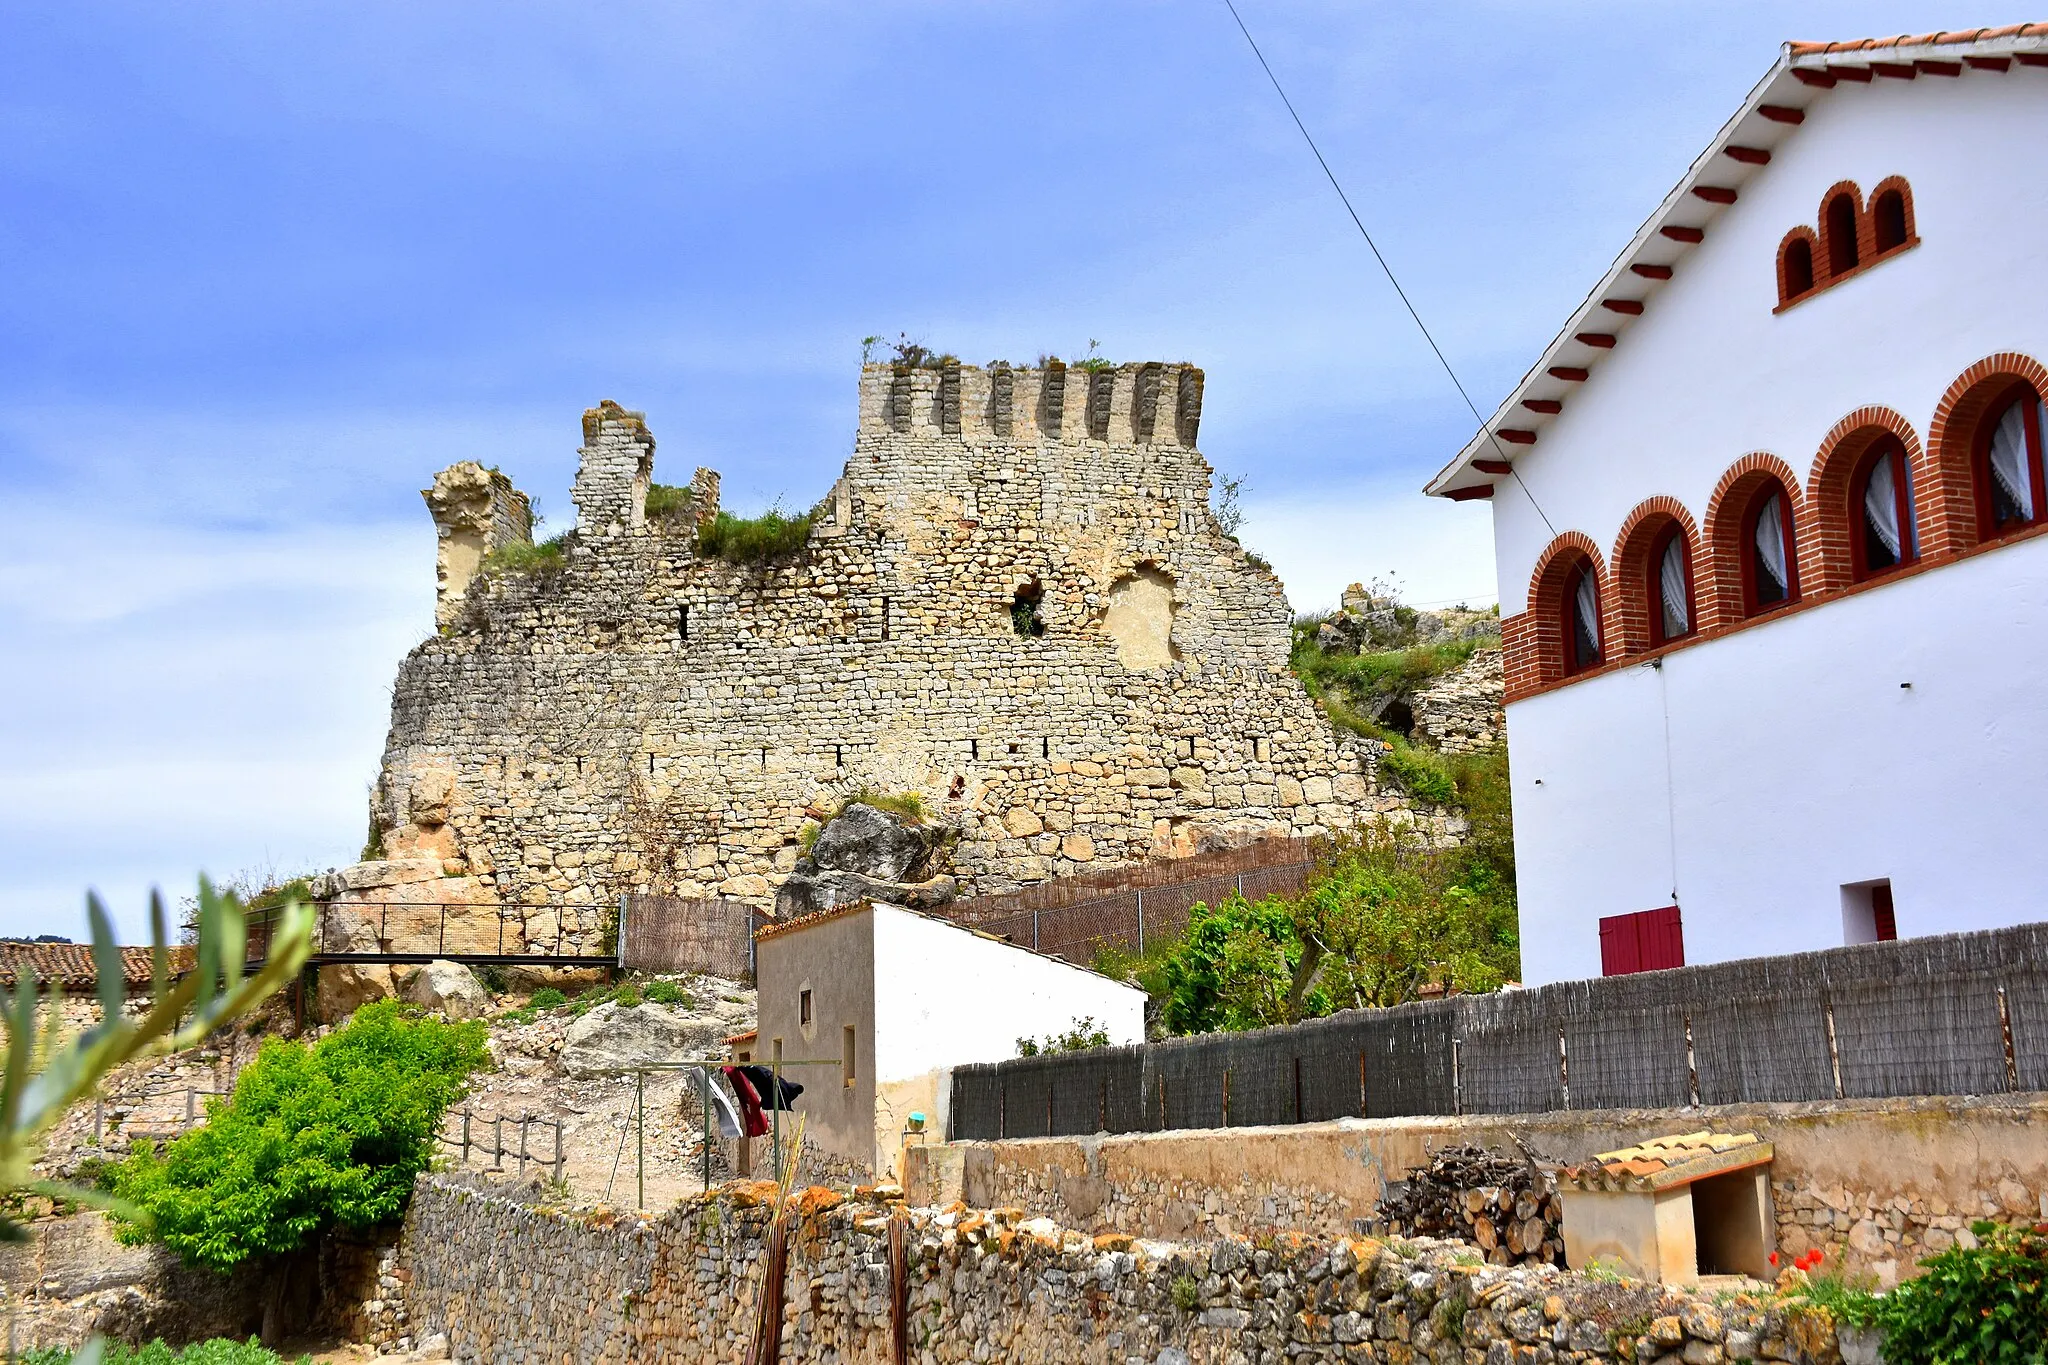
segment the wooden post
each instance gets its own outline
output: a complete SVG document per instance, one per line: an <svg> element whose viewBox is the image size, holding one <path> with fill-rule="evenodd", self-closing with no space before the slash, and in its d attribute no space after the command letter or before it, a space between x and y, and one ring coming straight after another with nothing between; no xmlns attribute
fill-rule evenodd
<svg viewBox="0 0 2048 1365"><path fill-rule="evenodd" d="M501 1170L504 1151L502 1141L502 1130L503 1118L501 1114L494 1119L494 1134L493 1171Z"/></svg>
<svg viewBox="0 0 2048 1365"><path fill-rule="evenodd" d="M564 1171L565 1163L562 1120L558 1117L554 1124L555 1133L554 1180L557 1185L564 1183Z"/></svg>
<svg viewBox="0 0 2048 1365"><path fill-rule="evenodd" d="M644 1082L645 1070L636 1072L636 1132L637 1208L643 1210L646 1206L644 1187Z"/></svg>
<svg viewBox="0 0 2048 1365"><path fill-rule="evenodd" d="M461 1138L460 1143L462 1164L466 1167L469 1158L471 1142L470 1126L471 1120L471 1111L466 1108L460 1113L461 1123Z"/></svg>
<svg viewBox="0 0 2048 1365"><path fill-rule="evenodd" d="M523 1178L525 1168L529 1159L528 1144L528 1132L530 1120L530 1115L522 1115L519 1121L520 1148L518 1153L519 1167L519 1175Z"/></svg>

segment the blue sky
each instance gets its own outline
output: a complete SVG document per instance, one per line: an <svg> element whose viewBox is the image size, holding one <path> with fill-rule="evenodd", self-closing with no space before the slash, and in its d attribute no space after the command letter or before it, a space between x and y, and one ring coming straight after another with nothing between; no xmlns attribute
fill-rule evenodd
<svg viewBox="0 0 2048 1365"><path fill-rule="evenodd" d="M152 884L186 895L199 868L221 877L345 864L359 847L395 664L431 625L432 532L417 492L449 461L473 457L504 467L562 527L581 409L606 396L647 412L671 478L703 463L722 470L729 507L813 500L850 446L860 337L904 332L973 361L1100 349L1113 359L1190 359L1208 368L1204 451L1253 483L1246 539L1274 559L1298 608L1329 604L1350 579L1396 576L1418 602L1493 597L1486 511L1424 501L1415 490L1461 443L1471 425L1253 63L1222 2L697 4L93 3L0 5L0 490L10 525L0 565L0 932L76 932L85 888L101 888L132 936ZM1240 4L1241 10L1480 406L1489 409L1775 56L1779 41L1993 24L2027 16L1923 3Z"/></svg>

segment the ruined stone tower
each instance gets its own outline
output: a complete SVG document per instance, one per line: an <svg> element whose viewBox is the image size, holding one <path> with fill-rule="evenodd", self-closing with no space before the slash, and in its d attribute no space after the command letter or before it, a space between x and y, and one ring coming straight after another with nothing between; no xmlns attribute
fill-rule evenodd
<svg viewBox="0 0 2048 1365"><path fill-rule="evenodd" d="M527 554L524 569L488 567L488 550L525 539L525 499L474 464L445 471L427 496L442 533L439 632L412 651L400 669L374 817L399 858L421 845L412 792L436 791L431 856L525 912L538 937L561 923L590 934L620 890L733 895L765 904L795 862L804 823L855 788L914 793L958 834L951 863L969 890L997 890L1109 863L1172 855L1269 833L1313 834L1404 805L1375 785L1375 746L1333 731L1288 670L1289 612L1277 579L1220 530L1210 510L1210 468L1196 449L1203 374L1189 365L1135 364L1091 371L1052 364L1042 369L867 365L860 379L858 433L843 476L817 506L802 548L765 564L729 563L699 551L698 528L717 518L718 476L700 469L687 491L655 484L654 441L642 417L608 402L585 413L574 530L558 558Z"/></svg>

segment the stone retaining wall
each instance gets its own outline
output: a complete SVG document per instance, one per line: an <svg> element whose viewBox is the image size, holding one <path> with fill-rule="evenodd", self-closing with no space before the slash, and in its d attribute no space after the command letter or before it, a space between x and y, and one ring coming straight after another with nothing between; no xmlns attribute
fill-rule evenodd
<svg viewBox="0 0 2048 1365"><path fill-rule="evenodd" d="M1893 1283L1924 1257L1968 1238L1971 1220L2048 1218L2048 1094L1991 1097L1874 1100L1662 1110L1571 1111L1534 1115L1348 1120L1320 1124L967 1143L911 1151L910 1194L916 1200L1023 1205L1087 1230L1174 1237L1302 1231L1328 1237L1367 1229L1386 1181L1402 1179L1436 1148L1468 1140L1513 1153L1517 1137L1547 1158L1576 1162L1656 1136L1702 1129L1755 1132L1775 1146L1772 1185L1778 1243L1791 1257L1818 1246L1831 1267Z"/></svg>
<svg viewBox="0 0 2048 1365"><path fill-rule="evenodd" d="M1216 1365L1272 1361L1423 1362L1780 1360L1821 1364L1841 1359L1826 1320L1774 1299L1693 1296L1644 1284L1482 1264L1458 1244L1284 1237L1189 1245L1080 1234L1015 1210L914 1209L812 1189L800 1194L784 1279L781 1365L878 1365L894 1359L890 1218L904 1220L905 1359L924 1365L996 1360L1025 1365ZM529 1204L519 1193L426 1176L417 1188L406 1234L410 1317L416 1333L445 1331L457 1361L730 1362L745 1355L763 1280L774 1187L742 1183L684 1203L659 1218Z"/></svg>

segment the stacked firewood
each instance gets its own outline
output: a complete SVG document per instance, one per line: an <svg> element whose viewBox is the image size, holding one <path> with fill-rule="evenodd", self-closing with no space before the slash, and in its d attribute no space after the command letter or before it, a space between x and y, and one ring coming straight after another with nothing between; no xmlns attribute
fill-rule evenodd
<svg viewBox="0 0 2048 1365"><path fill-rule="evenodd" d="M1473 1243L1493 1264L1563 1263L1562 1206L1550 1177L1530 1158L1493 1153L1472 1143L1437 1150L1428 1166L1411 1169L1404 1188L1393 1188L1379 1205L1379 1220L1390 1234L1449 1238Z"/></svg>

